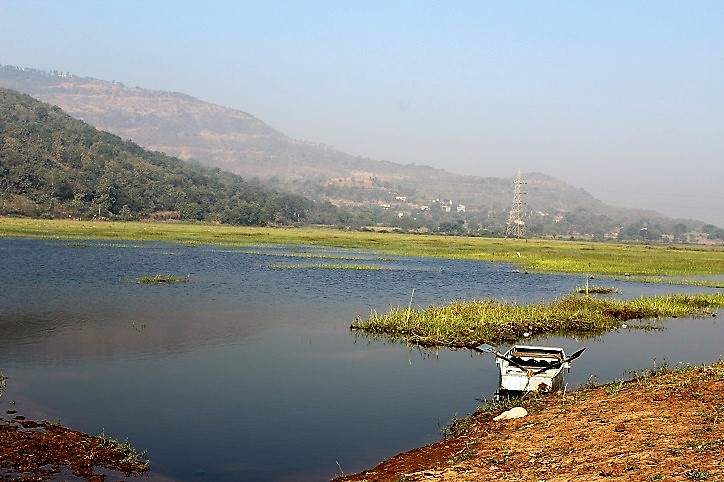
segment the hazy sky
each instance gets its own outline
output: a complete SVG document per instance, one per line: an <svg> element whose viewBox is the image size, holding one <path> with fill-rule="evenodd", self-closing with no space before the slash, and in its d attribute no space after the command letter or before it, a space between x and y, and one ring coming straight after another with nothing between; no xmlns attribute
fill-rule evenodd
<svg viewBox="0 0 724 482"><path fill-rule="evenodd" d="M669 215L697 218L724 227L724 1L502 1L289 0L243 1L118 0L62 1L0 0L0 63L121 81L126 85L183 92L200 99L247 111L289 136L331 145L348 153L401 163L425 164L458 173L513 178L518 168L553 175L613 205L656 209Z"/></svg>

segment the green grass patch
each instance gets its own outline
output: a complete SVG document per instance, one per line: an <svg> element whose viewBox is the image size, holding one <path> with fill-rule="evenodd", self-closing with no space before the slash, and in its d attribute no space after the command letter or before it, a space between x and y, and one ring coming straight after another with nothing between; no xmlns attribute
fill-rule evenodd
<svg viewBox="0 0 724 482"><path fill-rule="evenodd" d="M677 316L715 315L718 308L724 305L724 293L705 295L675 295L633 299L625 301L570 295L547 304L521 305L496 301L491 299L480 301L458 301L442 306L434 305L424 309L394 307L382 314L372 311L369 318L365 320L359 318L352 323L351 330L375 336L384 336L393 340L425 346L471 347L486 343L497 344L519 340L527 333L531 335L558 334L596 335L620 327L624 320L662 318Z"/></svg>
<svg viewBox="0 0 724 482"><path fill-rule="evenodd" d="M360 250L384 255L419 256L513 263L522 269L550 272L582 273L655 280L672 276L682 277L676 284L688 284L686 277L724 275L724 247L686 246L652 246L616 243L603 243L545 240L515 240L511 239L361 232L323 228L268 228L168 222L98 222L66 220L46 220L0 217L0 238L9 236L83 240L92 239L167 242L183 245L212 245L242 247L309 245Z"/></svg>

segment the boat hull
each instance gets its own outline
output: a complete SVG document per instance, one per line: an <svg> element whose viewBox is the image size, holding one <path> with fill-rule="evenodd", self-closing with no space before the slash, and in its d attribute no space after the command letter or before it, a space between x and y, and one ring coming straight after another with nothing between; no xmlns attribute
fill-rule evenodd
<svg viewBox="0 0 724 482"><path fill-rule="evenodd" d="M570 363L559 363L566 358L563 348L516 345L506 352L503 357L497 357L496 362L499 368L499 393L511 392L515 393L532 392L554 392L559 390L563 387L564 377L564 369L569 368ZM516 361L517 366L507 360ZM552 368L547 368L550 364Z"/></svg>

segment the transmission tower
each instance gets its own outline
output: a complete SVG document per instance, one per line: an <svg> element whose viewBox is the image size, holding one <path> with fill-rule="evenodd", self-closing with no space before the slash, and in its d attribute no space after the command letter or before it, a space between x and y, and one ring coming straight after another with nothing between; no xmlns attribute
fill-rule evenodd
<svg viewBox="0 0 724 482"><path fill-rule="evenodd" d="M514 192L513 201L506 227L505 238L510 237L521 238L525 236L525 223L521 218L521 208L523 204L522 195L525 194L522 190L522 186L526 183L522 180L520 168L518 171L517 176L514 182Z"/></svg>

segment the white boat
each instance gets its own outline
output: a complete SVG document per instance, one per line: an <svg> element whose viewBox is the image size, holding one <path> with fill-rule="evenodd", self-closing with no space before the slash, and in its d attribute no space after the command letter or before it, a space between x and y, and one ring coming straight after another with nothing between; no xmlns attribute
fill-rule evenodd
<svg viewBox="0 0 724 482"><path fill-rule="evenodd" d="M580 350L567 359L563 348L537 346L515 345L503 354L496 353L496 363L499 368L499 393L513 392L518 393L535 391L542 392L555 392L562 388L564 376L564 369L570 369L570 361L578 356L584 350Z"/></svg>

